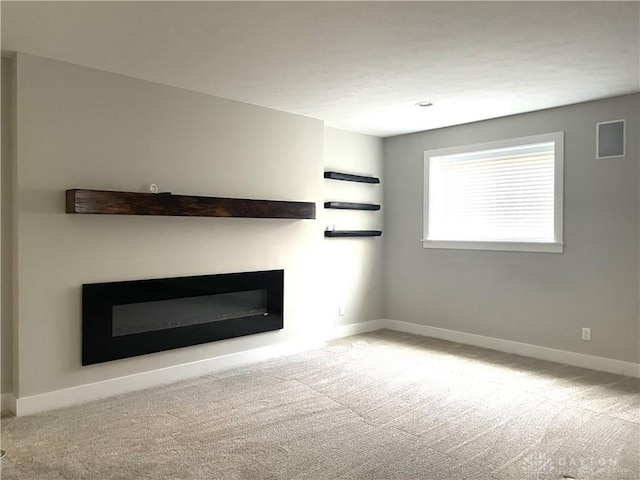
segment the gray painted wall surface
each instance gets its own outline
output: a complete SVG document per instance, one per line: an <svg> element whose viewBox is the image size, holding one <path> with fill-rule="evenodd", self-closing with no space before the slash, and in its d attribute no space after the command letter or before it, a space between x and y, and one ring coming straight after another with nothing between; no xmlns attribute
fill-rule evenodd
<svg viewBox="0 0 640 480"><path fill-rule="evenodd" d="M35 394L254 348L317 333L326 327L384 317L629 361L638 362L639 239L638 95L623 97L384 140L385 170L380 139L323 127L322 122L27 55L20 55L19 125L16 218L20 243L16 274L20 300L16 306L20 354L16 363L17 396ZM421 248L423 150L560 130L566 131L565 182L565 254L429 250ZM275 268L284 266L288 273L286 313L290 321L285 331L146 356L88 368L79 367L79 285L83 282ZM156 218L64 215L63 189L75 187L142 190L152 181L180 193L317 201L319 220L299 222L241 219ZM628 119L627 158L595 161L595 123L620 118ZM384 228L384 238L324 241L322 230L334 222L340 228ZM322 168L382 176L383 183L377 187L322 180ZM322 202L329 199L381 203L384 192L383 213L323 211ZM10 392L11 362L3 347L2 393ZM592 327L593 342L578 340L581 326ZM11 333L3 312L2 341L5 348ZM3 210L12 204L5 201L5 168L3 164ZM348 308L344 318L336 314L340 303Z"/></svg>
<svg viewBox="0 0 640 480"><path fill-rule="evenodd" d="M640 355L639 300L639 98L637 94L385 139L385 235L384 254L385 316L392 319L637 363ZM564 250L563 254L423 249L421 242L423 223L423 150L545 133L565 131L564 212ZM627 154L625 158L596 160L596 122L627 119ZM580 339L581 327L591 327L592 342L585 342Z"/></svg>
<svg viewBox="0 0 640 480"><path fill-rule="evenodd" d="M0 274L1 320L0 325L1 347L1 393L8 393L12 391L12 357L13 353L12 344L12 286L11 268L12 264L11 237L11 140L10 120L11 116L11 63L9 59L2 58L1 78L2 94L1 104L2 122L1 138L2 142L0 179L1 183L1 210L0 221L1 236L0 251L1 256L0 267Z"/></svg>

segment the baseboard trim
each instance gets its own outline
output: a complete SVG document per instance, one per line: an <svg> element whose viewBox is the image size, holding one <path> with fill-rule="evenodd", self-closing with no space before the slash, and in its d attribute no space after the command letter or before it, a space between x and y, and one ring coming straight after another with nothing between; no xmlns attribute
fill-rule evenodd
<svg viewBox="0 0 640 480"><path fill-rule="evenodd" d="M18 416L24 416L105 398L112 396L175 382L204 375L229 368L236 367L316 348L322 348L326 343L322 340L303 340L284 342L259 348L193 362L111 379L50 392L23 397L16 399L14 408L10 409Z"/></svg>
<svg viewBox="0 0 640 480"><path fill-rule="evenodd" d="M326 338L328 340L345 337L387 328L386 324L386 320L378 319L379 320L374 320L345 325L337 326L333 327L329 332Z"/></svg>
<svg viewBox="0 0 640 480"><path fill-rule="evenodd" d="M334 327L318 339L291 341L189 363L116 378L41 394L6 400L2 397L3 407L8 402L7 410L11 410L18 416L29 415L121 394L175 382L238 366L249 364L324 346L327 340L349 336L381 329L384 325L381 319L359 323Z"/></svg>
<svg viewBox="0 0 640 480"><path fill-rule="evenodd" d="M0 412L15 412L15 401L13 393L4 393L0 395Z"/></svg>
<svg viewBox="0 0 640 480"><path fill-rule="evenodd" d="M606 372L637 378L640 378L640 364L584 354L550 348L513 341L467 333L435 327L416 324L394 320L385 319L380 322L386 328L396 331L431 337L515 354Z"/></svg>
<svg viewBox="0 0 640 480"><path fill-rule="evenodd" d="M633 377L640 378L640 364L593 356L479 335L388 319L379 319L358 323L333 327L318 339L290 341L222 356L83 385L26 397L16 398L10 393L2 394L1 399L2 411L13 411L18 417L73 405L192 378L230 368L323 347L328 340L369 332L386 328L391 330L436 338L566 364Z"/></svg>

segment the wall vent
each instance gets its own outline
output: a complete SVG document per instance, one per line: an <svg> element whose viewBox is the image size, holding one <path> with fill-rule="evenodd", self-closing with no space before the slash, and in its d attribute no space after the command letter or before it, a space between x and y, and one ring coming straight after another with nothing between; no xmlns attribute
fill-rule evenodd
<svg viewBox="0 0 640 480"><path fill-rule="evenodd" d="M603 159L625 157L626 153L626 120L619 120L597 123L597 136L596 140L597 146L597 159Z"/></svg>

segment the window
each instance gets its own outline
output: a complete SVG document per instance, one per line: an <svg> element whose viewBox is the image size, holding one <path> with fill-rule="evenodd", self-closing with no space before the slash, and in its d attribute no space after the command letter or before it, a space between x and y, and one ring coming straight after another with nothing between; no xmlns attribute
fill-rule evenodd
<svg viewBox="0 0 640 480"><path fill-rule="evenodd" d="M424 233L423 246L427 248L442 248L552 252L561 253L563 248L562 227L563 147L564 133L553 133L480 144L425 151Z"/></svg>

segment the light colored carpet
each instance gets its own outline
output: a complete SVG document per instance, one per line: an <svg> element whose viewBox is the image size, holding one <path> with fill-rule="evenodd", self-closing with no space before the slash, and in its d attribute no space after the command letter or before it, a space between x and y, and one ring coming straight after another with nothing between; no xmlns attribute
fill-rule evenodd
<svg viewBox="0 0 640 480"><path fill-rule="evenodd" d="M2 447L9 452L2 462L2 479L406 479L436 480L559 479L565 475L580 479L639 480L639 380L432 339L383 330L331 342L328 347L187 381L33 416L5 419L2 423Z"/></svg>

